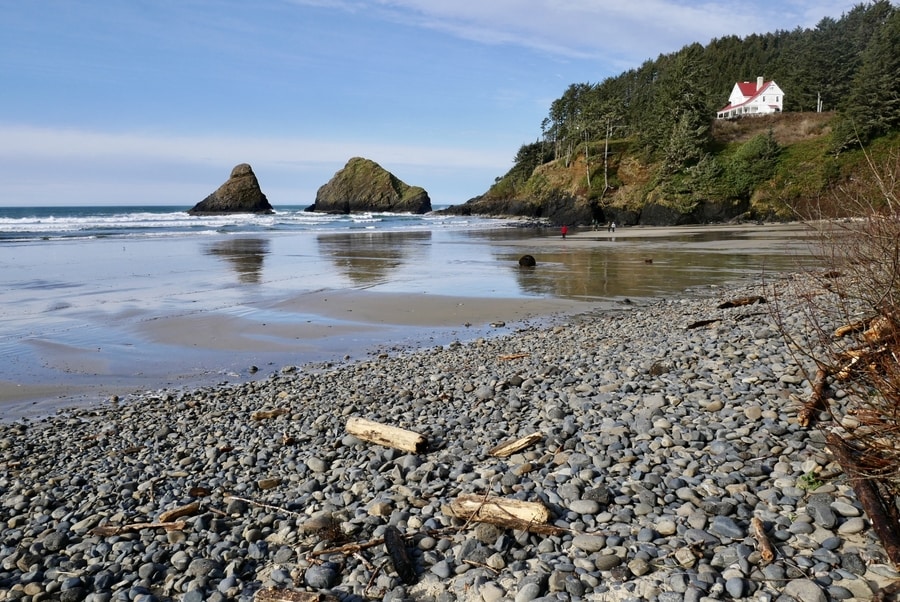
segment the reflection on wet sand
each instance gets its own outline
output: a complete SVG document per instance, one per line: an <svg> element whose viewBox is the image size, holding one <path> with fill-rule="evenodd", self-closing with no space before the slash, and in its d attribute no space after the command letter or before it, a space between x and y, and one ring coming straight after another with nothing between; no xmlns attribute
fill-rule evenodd
<svg viewBox="0 0 900 602"><path fill-rule="evenodd" d="M357 285L374 285L388 280L388 273L400 266L414 249L427 245L431 238L431 231L410 231L408 232L384 232L325 234L317 236L320 255L328 258Z"/></svg>
<svg viewBox="0 0 900 602"><path fill-rule="evenodd" d="M238 238L236 239L226 239L209 245L205 250L206 254L221 257L230 262L238 276L240 282L246 284L258 284L261 280L264 258L269 252L270 243L269 239L257 238Z"/></svg>
<svg viewBox="0 0 900 602"><path fill-rule="evenodd" d="M714 250L686 250L618 245L573 251L554 249L536 255L537 266L533 268L516 268L516 279L523 292L528 294L580 300L660 296L716 282L734 280L768 271L776 272L801 268L801 264L812 259L784 253L725 253ZM516 258L508 255L507 260L513 262Z"/></svg>

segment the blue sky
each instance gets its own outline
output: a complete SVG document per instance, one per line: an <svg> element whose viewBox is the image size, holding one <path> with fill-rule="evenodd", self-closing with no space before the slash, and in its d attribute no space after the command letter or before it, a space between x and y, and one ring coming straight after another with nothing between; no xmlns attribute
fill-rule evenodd
<svg viewBox="0 0 900 602"><path fill-rule="evenodd" d="M224 182L234 164L251 163L272 205L311 205L319 188L354 155L372 159L409 184L424 186L435 204L457 204L482 193L509 168L520 145L537 139L550 105L573 82L597 82L693 42L708 43L712 38L814 26L824 16L839 18L859 1L817 0L758 0L754 2L692 2L681 0L319 0L12 0L2 3L0 35L0 206L119 204L194 205Z"/></svg>

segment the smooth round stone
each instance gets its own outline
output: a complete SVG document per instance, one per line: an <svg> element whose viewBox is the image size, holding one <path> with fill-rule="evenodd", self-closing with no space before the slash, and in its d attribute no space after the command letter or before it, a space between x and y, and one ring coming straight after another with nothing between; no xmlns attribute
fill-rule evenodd
<svg viewBox="0 0 900 602"><path fill-rule="evenodd" d="M853 517L847 519L845 522L838 526L837 531L838 534L843 536L856 534L862 532L866 527L866 521L861 517Z"/></svg>
<svg viewBox="0 0 900 602"><path fill-rule="evenodd" d="M804 602L828 602L826 594L814 581L807 579L793 579L788 582L784 589L784 593Z"/></svg>
<svg viewBox="0 0 900 602"><path fill-rule="evenodd" d="M660 536L666 537L674 535L677 533L677 525L674 520L667 518L663 518L655 523L655 529Z"/></svg>
<svg viewBox="0 0 900 602"><path fill-rule="evenodd" d="M620 565L622 561L620 557L614 554L602 554L594 557L594 563L599 571L608 571Z"/></svg>
<svg viewBox="0 0 900 602"><path fill-rule="evenodd" d="M592 515L597 514L600 510L600 504L594 500L583 499L581 500L574 500L569 505L569 510L577 514L586 515Z"/></svg>
<svg viewBox="0 0 900 602"><path fill-rule="evenodd" d="M746 583L744 579L740 577L731 577L726 580L725 589L732 598L743 598L746 594Z"/></svg>
<svg viewBox="0 0 900 602"><path fill-rule="evenodd" d="M519 589L514 599L514 602L530 602L540 596L541 592L539 583L529 582L522 585Z"/></svg>
<svg viewBox="0 0 900 602"><path fill-rule="evenodd" d="M606 538L603 536L588 534L579 534L572 538L572 547L588 552L596 552L606 548Z"/></svg>
<svg viewBox="0 0 900 602"><path fill-rule="evenodd" d="M328 589L332 587L337 583L339 576L338 567L333 563L328 562L321 565L312 565L304 572L304 579L307 585L313 588L320 589Z"/></svg>

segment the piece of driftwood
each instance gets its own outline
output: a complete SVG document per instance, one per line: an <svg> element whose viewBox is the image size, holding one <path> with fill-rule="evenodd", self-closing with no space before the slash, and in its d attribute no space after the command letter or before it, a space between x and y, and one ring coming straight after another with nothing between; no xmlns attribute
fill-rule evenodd
<svg viewBox="0 0 900 602"><path fill-rule="evenodd" d="M164 512L160 514L158 520L164 523L170 522L182 517L192 515L199 511L201 505L199 501L196 501Z"/></svg>
<svg viewBox="0 0 900 602"><path fill-rule="evenodd" d="M508 354L499 356L500 361L508 361L512 360L525 358L530 355L527 353L516 353L512 354Z"/></svg>
<svg viewBox="0 0 900 602"><path fill-rule="evenodd" d="M289 414L290 410L282 407L269 410L259 410L252 413L251 418L258 421L261 420L274 418L282 415Z"/></svg>
<svg viewBox="0 0 900 602"><path fill-rule="evenodd" d="M839 327L834 330L834 338L841 338L849 334L863 331L867 329L869 324L874 319L870 317L869 318L861 319Z"/></svg>
<svg viewBox="0 0 900 602"><path fill-rule="evenodd" d="M872 345L876 345L880 344L889 338L896 336L898 329L895 321L885 316L877 316L870 321L867 328L863 333L863 337L868 344Z"/></svg>
<svg viewBox="0 0 900 602"><path fill-rule="evenodd" d="M703 320L696 321L688 325L687 328L689 330L698 328L719 322L719 319L707 319Z"/></svg>
<svg viewBox="0 0 900 602"><path fill-rule="evenodd" d="M750 524L750 531L752 536L756 539L759 552L763 561L770 562L775 559L775 550L771 542L765 532L764 526L761 520L756 517L752 517Z"/></svg>
<svg viewBox="0 0 900 602"><path fill-rule="evenodd" d="M258 590L254 596L254 602L336 602L339 600L337 597L319 593L311 592L303 592L273 587L264 589Z"/></svg>
<svg viewBox="0 0 900 602"><path fill-rule="evenodd" d="M541 440L544 436L540 433L532 433L523 437L502 443L488 451L489 455L502 458L507 457Z"/></svg>
<svg viewBox="0 0 900 602"><path fill-rule="evenodd" d="M723 309L739 307L756 304L767 303L767 300L761 296L748 296L746 297L736 298L722 303L717 306L718 309Z"/></svg>
<svg viewBox="0 0 900 602"><path fill-rule="evenodd" d="M360 439L388 447L419 454L427 448L427 442L424 436L415 432L379 423L359 417L351 416L347 421L346 428L347 432Z"/></svg>
<svg viewBox="0 0 900 602"><path fill-rule="evenodd" d="M540 534L559 534L565 530L548 523L550 516L549 510L541 503L492 496L461 494L447 505L441 508L445 514L465 520L488 523L507 528L527 531Z"/></svg>
<svg viewBox="0 0 900 602"><path fill-rule="evenodd" d="M827 372L824 368L820 367L817 371L814 379L812 392L810 397L800 410L797 415L798 424L803 427L808 427L814 420L817 414L824 408L827 388Z"/></svg>
<svg viewBox="0 0 900 602"><path fill-rule="evenodd" d="M405 584L410 585L414 584L417 579L415 567L409 556L404 539L397 528L388 525L384 533L384 543L395 571L400 578Z"/></svg>
<svg viewBox="0 0 900 602"><path fill-rule="evenodd" d="M852 448L836 433L831 432L826 435L826 441L829 449L835 456L838 462L849 479L859 502L871 522L873 530L878 537L888 557L895 567L900 567L900 526L886 505L892 500L884 500L877 487L876 481L860 469L856 456L857 452Z"/></svg>
<svg viewBox="0 0 900 602"><path fill-rule="evenodd" d="M134 523L116 526L105 525L96 527L90 531L91 534L103 537L119 535L123 533L139 531L146 529L158 528L162 528L168 531L181 530L185 528L187 524L186 521L176 521L172 522L150 522Z"/></svg>

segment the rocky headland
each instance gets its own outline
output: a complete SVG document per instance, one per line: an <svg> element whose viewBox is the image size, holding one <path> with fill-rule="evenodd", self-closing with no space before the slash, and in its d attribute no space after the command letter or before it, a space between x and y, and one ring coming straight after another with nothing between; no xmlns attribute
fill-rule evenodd
<svg viewBox="0 0 900 602"><path fill-rule="evenodd" d="M427 192L421 187L408 185L373 161L356 157L350 159L346 165L334 175L329 182L319 188L314 204L307 209L311 211L343 214L369 211L423 214L431 211L431 203Z"/></svg>
<svg viewBox="0 0 900 602"><path fill-rule="evenodd" d="M723 599L824 601L869 598L898 575L888 562L847 479L825 449L822 432L798 425L797 410L812 388L779 329L802 336L804 326L786 281L778 282L782 324L760 307L718 308L725 299L768 292L756 284L530 325L502 337L372 357L358 364L285 367L265 380L185 391L159 390L98 408L64 412L52 418L0 425L0 600L168 601L299 600L302 591L343 600L647 600L671 602ZM514 529L452 517L448 508L463 494L540 504L551 513L547 523ZM368 443L347 431L355 416L421 434L426 444L416 452ZM397 534L405 537L406 557L414 569L398 574L380 538ZM496 445L529 436L527 445L505 457L491 454Z"/></svg>
<svg viewBox="0 0 900 602"><path fill-rule="evenodd" d="M187 212L193 215L231 213L262 213L269 214L275 212L261 189L257 178L249 164L243 163L234 167L228 180L215 191Z"/></svg>

